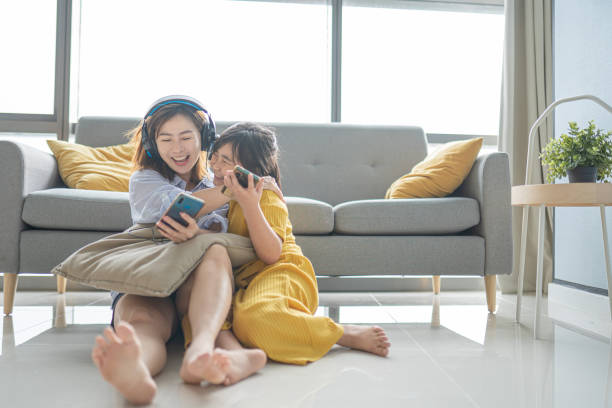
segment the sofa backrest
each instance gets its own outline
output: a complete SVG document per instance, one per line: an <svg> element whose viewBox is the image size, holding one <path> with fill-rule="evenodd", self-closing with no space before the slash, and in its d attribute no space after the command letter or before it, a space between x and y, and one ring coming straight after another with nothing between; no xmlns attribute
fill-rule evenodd
<svg viewBox="0 0 612 408"><path fill-rule="evenodd" d="M332 205L353 200L383 198L388 187L396 179L407 172L427 155L427 143L423 128L411 126L390 126L356 125L332 123L324 124L308 124L264 123L276 129L280 153L281 180L283 192L289 196L300 196L324 201ZM125 133L138 124L139 119L133 118L101 117L81 117L77 126L75 142L95 147L126 143ZM232 123L218 121L217 126L219 133Z"/></svg>

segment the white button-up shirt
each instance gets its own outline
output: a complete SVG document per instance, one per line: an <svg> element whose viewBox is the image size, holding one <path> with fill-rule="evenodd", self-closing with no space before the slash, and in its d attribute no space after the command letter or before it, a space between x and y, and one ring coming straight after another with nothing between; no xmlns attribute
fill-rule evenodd
<svg viewBox="0 0 612 408"><path fill-rule="evenodd" d="M206 176L190 191L186 191L186 182L176 174L171 182L153 169L141 169L131 174L129 185L129 200L133 223L156 223L168 208L179 193L189 194L203 189L215 187L212 180ZM229 207L227 204L197 219L198 226L203 229L207 229L217 222L221 224L221 232L227 232L228 225L227 214Z"/></svg>

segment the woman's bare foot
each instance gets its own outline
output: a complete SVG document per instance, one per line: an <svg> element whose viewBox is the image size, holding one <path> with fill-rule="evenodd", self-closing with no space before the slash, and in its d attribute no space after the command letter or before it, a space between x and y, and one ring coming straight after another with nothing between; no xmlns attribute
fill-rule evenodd
<svg viewBox="0 0 612 408"><path fill-rule="evenodd" d="M213 384L221 384L227 375L213 362L212 355L212 346L199 344L194 341L187 349L185 353L180 371L180 376L186 383L193 384L200 384L203 380Z"/></svg>
<svg viewBox="0 0 612 408"><path fill-rule="evenodd" d="M141 344L134 331L133 327L127 322L122 322L117 325L115 332L109 327L104 330L104 336L97 336L95 345L92 351L92 359L105 380L112 384L131 404L147 404L152 401L157 391L157 387L141 357Z"/></svg>
<svg viewBox="0 0 612 408"><path fill-rule="evenodd" d="M214 350L212 359L216 366L220 368L225 374L224 385L231 385L253 374L265 366L267 359L266 353L259 349L248 349L226 350L218 348Z"/></svg>
<svg viewBox="0 0 612 408"><path fill-rule="evenodd" d="M344 334L337 343L342 346L365 351L385 357L387 356L391 345L387 336L383 329L377 326L344 325Z"/></svg>

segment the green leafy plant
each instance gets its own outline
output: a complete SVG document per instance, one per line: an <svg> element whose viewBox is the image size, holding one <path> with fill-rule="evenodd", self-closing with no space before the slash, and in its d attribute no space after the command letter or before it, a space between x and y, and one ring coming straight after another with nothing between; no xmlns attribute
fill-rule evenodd
<svg viewBox="0 0 612 408"><path fill-rule="evenodd" d="M542 162L548 166L547 179L551 184L557 178L565 177L567 171L580 167L597 167L597 180L607 182L606 178L612 175L612 142L608 139L612 132L596 129L592 119L586 128L580 129L575 122L569 122L569 135L563 134L558 138L551 141L540 155Z"/></svg>

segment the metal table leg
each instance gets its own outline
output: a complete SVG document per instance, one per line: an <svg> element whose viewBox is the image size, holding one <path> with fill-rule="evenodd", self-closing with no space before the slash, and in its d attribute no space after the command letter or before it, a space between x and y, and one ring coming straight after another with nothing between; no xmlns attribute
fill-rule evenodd
<svg viewBox="0 0 612 408"><path fill-rule="evenodd" d="M519 270L517 293L516 318L516 322L520 322L520 317L521 311L523 290L524 278L525 262L526 244L527 238L528 222L529 206L523 206L522 209L522 225L520 245Z"/></svg>
<svg viewBox="0 0 612 408"><path fill-rule="evenodd" d="M541 312L540 311L541 306L542 288L543 262L544 239L545 215L545 205L539 205L539 225L538 242L537 265L536 288L536 303L535 307L534 330L534 337L538 340L538 329L540 325Z"/></svg>
<svg viewBox="0 0 612 408"><path fill-rule="evenodd" d="M610 305L611 315L612 317L612 274L611 270L609 253L608 242L607 225L605 215L605 205L600 205L600 209L602 228L605 257L606 272L608 288L608 294Z"/></svg>

